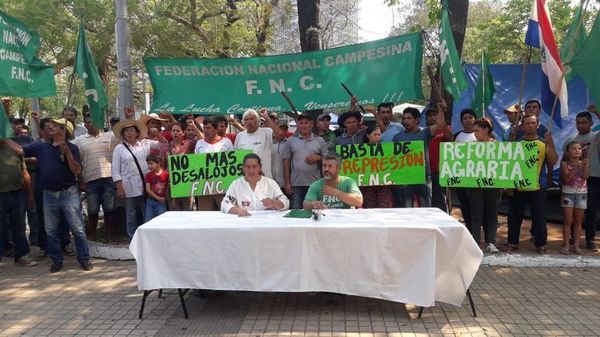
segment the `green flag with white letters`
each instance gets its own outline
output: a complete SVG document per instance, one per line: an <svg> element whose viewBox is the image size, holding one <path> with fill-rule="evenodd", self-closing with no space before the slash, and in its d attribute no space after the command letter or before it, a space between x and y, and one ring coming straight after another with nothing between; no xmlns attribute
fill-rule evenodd
<svg viewBox="0 0 600 337"><path fill-rule="evenodd" d="M1 11L0 12L0 53L0 94L3 95L21 97L44 97L56 95L56 86L54 76L54 67L46 64L36 56L37 51L40 45L40 39L38 34L23 23Z"/></svg>
<svg viewBox="0 0 600 337"><path fill-rule="evenodd" d="M460 99L462 91L466 89L468 85L456 47L452 33L446 4L444 1L442 12L440 42L440 57L442 73L442 79L444 87L455 99Z"/></svg>
<svg viewBox="0 0 600 337"><path fill-rule="evenodd" d="M94 61L93 57L86 39L83 22L81 22L77 46L77 51L75 65L75 71L84 83L85 93L90 110L92 124L97 128L103 128L105 123L104 112L107 105L107 97L97 68Z"/></svg>

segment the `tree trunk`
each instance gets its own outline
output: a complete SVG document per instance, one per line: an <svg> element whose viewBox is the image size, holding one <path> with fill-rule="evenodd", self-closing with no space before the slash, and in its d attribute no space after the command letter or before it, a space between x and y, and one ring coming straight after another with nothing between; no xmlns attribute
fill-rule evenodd
<svg viewBox="0 0 600 337"><path fill-rule="evenodd" d="M320 50L320 46L319 39L320 31L319 14L320 0L297 0L299 30L300 34L300 43L302 52Z"/></svg>
<svg viewBox="0 0 600 337"><path fill-rule="evenodd" d="M462 56L462 52L466 29L468 14L469 0L448 0L447 3L448 3L449 17L451 27L458 54Z"/></svg>
<svg viewBox="0 0 600 337"><path fill-rule="evenodd" d="M320 42L321 29L319 20L320 10L320 0L296 0L298 11L298 20L300 36L301 52L315 51L321 49ZM308 114L316 121L318 115L322 113L323 109L301 111L304 110L299 106L300 113Z"/></svg>

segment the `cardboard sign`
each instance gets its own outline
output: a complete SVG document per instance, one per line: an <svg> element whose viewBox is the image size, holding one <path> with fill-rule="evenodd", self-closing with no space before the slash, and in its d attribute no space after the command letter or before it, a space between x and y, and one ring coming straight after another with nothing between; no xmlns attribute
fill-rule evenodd
<svg viewBox="0 0 600 337"><path fill-rule="evenodd" d="M537 158L538 150L535 142L495 142L446 142L440 143L440 185L451 187L500 188L532 188L538 184L538 177Z"/></svg>
<svg viewBox="0 0 600 337"><path fill-rule="evenodd" d="M343 158L340 175L349 176L356 180L359 186L398 185L425 184L425 169L426 161L423 141L411 141L409 142L389 142L373 144L339 145L336 148L336 152Z"/></svg>
<svg viewBox="0 0 600 337"><path fill-rule="evenodd" d="M234 180L242 176L243 159L245 155L253 152L249 150L239 150L237 151L220 152L201 154L192 154L169 156L168 161L170 180L170 189L171 197L182 197L224 194Z"/></svg>

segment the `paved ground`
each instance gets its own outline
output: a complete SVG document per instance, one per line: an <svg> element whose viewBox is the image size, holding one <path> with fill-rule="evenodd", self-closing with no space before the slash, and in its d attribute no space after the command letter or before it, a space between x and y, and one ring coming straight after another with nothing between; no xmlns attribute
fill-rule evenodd
<svg viewBox="0 0 600 337"><path fill-rule="evenodd" d="M3 271L0 275L0 336L305 336L504 336L600 336L600 268L514 268L482 266L471 288L479 315L478 319L471 316L467 302L461 307L439 304L434 308L425 310L423 319L416 319L417 310L414 306L378 300L332 294L307 294L238 292L202 299L189 293L186 297L191 319L184 320L176 292L169 291L161 300L153 293L149 298L143 321L137 319L141 295L136 286L135 262L131 261L94 260L96 268L90 272L82 272L72 256L66 260L65 269L57 274L48 274L49 262L45 261L35 268L16 267L5 258L1 264Z"/></svg>

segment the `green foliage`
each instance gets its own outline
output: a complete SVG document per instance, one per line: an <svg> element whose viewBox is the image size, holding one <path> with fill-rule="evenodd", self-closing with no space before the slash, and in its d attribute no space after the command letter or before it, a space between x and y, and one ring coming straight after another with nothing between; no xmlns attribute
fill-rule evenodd
<svg viewBox="0 0 600 337"><path fill-rule="evenodd" d="M134 98L138 106L142 106L143 92L149 89L149 85L143 88L143 57L243 57L264 53L269 46L269 19L277 0L129 0L128 5L131 59L133 68ZM0 0L0 9L22 21L40 34L42 42L39 55L44 61L56 66L58 96L41 100L41 108L50 111L61 111L67 99L69 88L68 77L72 72L80 20L84 18L87 38L109 96L109 101L114 104L118 85L115 79L117 63L115 44L115 0ZM77 78L72 96L73 104L79 108L84 101L82 82ZM18 106L20 111L26 107L21 101L13 99L13 106Z"/></svg>
<svg viewBox="0 0 600 337"><path fill-rule="evenodd" d="M483 48L487 49L491 63L521 63L526 61L527 53L527 48L524 43L524 37L531 10L532 0L509 0L503 6L496 3L483 1L471 4L469 12L469 18L462 57L465 62L478 63ZM570 7L570 0L555 0L550 3L550 13L558 46L560 46L570 22L574 9ZM539 53L533 50L530 63L539 63Z"/></svg>

